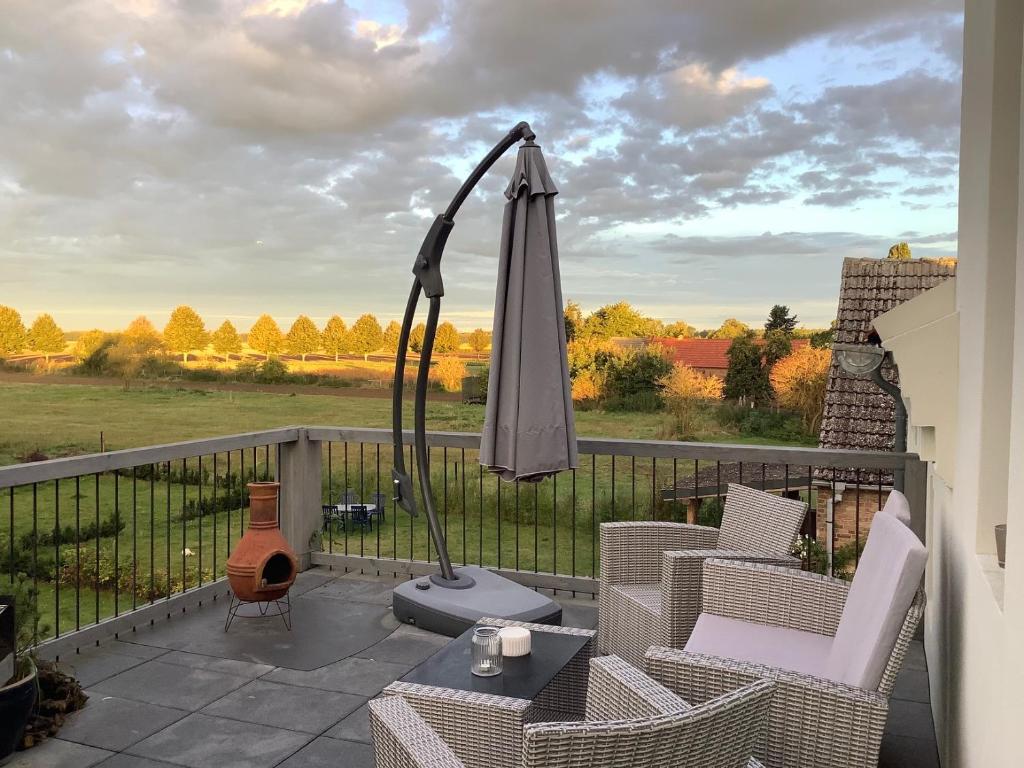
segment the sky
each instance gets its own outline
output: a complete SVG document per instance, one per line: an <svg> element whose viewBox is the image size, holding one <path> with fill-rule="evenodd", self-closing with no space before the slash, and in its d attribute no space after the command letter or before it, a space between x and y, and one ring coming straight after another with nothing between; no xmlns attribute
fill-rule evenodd
<svg viewBox="0 0 1024 768"><path fill-rule="evenodd" d="M945 0L559 0L347 0L3 0L0 41L0 303L18 308L26 322L47 311L66 329L119 328L141 313L161 327L176 304L191 304L212 327L229 317L241 330L266 311L285 326L301 312L322 323L336 312L349 322L368 311L385 321L400 318L411 282L410 269L423 235L479 158L519 120L530 121L559 190L556 208L564 296L588 310L624 299L653 317L712 328L729 316L760 325L773 303L787 304L808 327L834 320L843 257L883 257L893 242L909 241L915 256L956 256L962 4ZM503 192L516 153L508 152L459 212L445 256L443 317L464 330L491 325Z"/></svg>

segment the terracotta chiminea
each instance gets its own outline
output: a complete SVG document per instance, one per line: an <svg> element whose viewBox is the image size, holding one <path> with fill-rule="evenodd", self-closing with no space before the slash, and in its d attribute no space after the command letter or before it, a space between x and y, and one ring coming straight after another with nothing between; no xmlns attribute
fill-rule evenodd
<svg viewBox="0 0 1024 768"><path fill-rule="evenodd" d="M237 599L246 602L266 602L278 600L286 594L295 580L298 569L296 556L281 532L277 520L277 506L280 484L276 482L255 482L247 484L250 502L250 521L248 529L236 545L227 562L228 580Z"/></svg>

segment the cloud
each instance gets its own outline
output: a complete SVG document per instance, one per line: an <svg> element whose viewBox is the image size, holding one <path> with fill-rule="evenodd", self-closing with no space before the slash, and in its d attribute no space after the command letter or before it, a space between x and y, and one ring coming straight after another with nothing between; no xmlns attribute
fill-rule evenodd
<svg viewBox="0 0 1024 768"><path fill-rule="evenodd" d="M515 122L526 117L536 127L560 189L558 226L562 253L584 296L610 298L625 287L654 304L685 252L662 248L656 238L683 225L697 231L723 211L786 205L833 213L908 196L928 215L952 201L957 158L959 83L955 64L958 29L955 2L919 0L822 3L817 0L628 3L609 0L576 3L407 0L403 12L317 0L71 2L47 10L31 0L6 0L0 32L0 89L6 110L0 133L0 302L74 308L94 301L98 315L133 294L135 306L171 306L187 299L213 313L294 312L398 315L414 255L434 212L442 209L480 155ZM461 210L445 259L455 290L445 306L468 317L491 303L502 189L513 159L504 157ZM898 73L879 68L872 82L815 82L797 98L779 90L764 62L811 40L832 47L855 46L882 61L906 40L920 41L945 63L907 61ZM769 259L780 248L812 247L796 235L734 241ZM741 290L702 252L702 292ZM607 263L629 257L640 254L632 276L609 272ZM827 241L834 250L868 248L851 236ZM691 249L726 247L713 239ZM679 303L697 296L679 289Z"/></svg>

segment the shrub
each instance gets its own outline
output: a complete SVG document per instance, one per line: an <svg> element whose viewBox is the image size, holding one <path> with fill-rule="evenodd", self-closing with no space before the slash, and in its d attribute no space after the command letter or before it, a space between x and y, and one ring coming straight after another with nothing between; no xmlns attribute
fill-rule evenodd
<svg viewBox="0 0 1024 768"><path fill-rule="evenodd" d="M285 383L289 381L290 377L287 366L279 360L275 359L267 359L260 364L256 373L255 378L259 383Z"/></svg>
<svg viewBox="0 0 1024 768"><path fill-rule="evenodd" d="M460 391L462 380L466 375L466 365L456 357L441 357L431 369L430 374L431 378L439 383L446 392Z"/></svg>
<svg viewBox="0 0 1024 768"><path fill-rule="evenodd" d="M724 512L724 504L722 500L717 497L703 499L699 509L697 521L699 525L711 527L720 528Z"/></svg>
<svg viewBox="0 0 1024 768"><path fill-rule="evenodd" d="M595 404L600 400L602 393L602 384L600 380L599 374L593 371L581 371L572 381L572 387L571 391L573 401L582 403Z"/></svg>
<svg viewBox="0 0 1024 768"><path fill-rule="evenodd" d="M659 381L662 391L662 396L672 416L672 427L673 437L680 440L693 439L699 432L698 427L708 412L707 403L721 400L723 384L717 377L703 374L683 364L675 364L670 373Z"/></svg>
<svg viewBox="0 0 1024 768"><path fill-rule="evenodd" d="M801 415L806 430L811 434L818 431L822 414L831 358L830 350L807 346L799 349L780 360L771 370L770 378L777 402L782 406L797 412Z"/></svg>
<svg viewBox="0 0 1024 768"><path fill-rule="evenodd" d="M672 371L672 365L663 355L656 350L643 349L622 357L612 359L608 362L605 389L608 400L606 407L611 410L657 411L663 406L660 381Z"/></svg>

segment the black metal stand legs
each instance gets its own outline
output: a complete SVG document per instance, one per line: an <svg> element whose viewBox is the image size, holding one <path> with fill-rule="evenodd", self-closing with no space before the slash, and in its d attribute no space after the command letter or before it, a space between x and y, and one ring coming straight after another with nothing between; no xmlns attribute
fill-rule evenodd
<svg viewBox="0 0 1024 768"><path fill-rule="evenodd" d="M292 631L291 618L290 593L286 593L284 597L277 600L265 601L244 601L239 599L232 593L229 600L229 607L223 631L227 632L236 617L242 619L258 619L262 618L280 616L287 630ZM255 612L245 610L243 606L256 606Z"/></svg>

